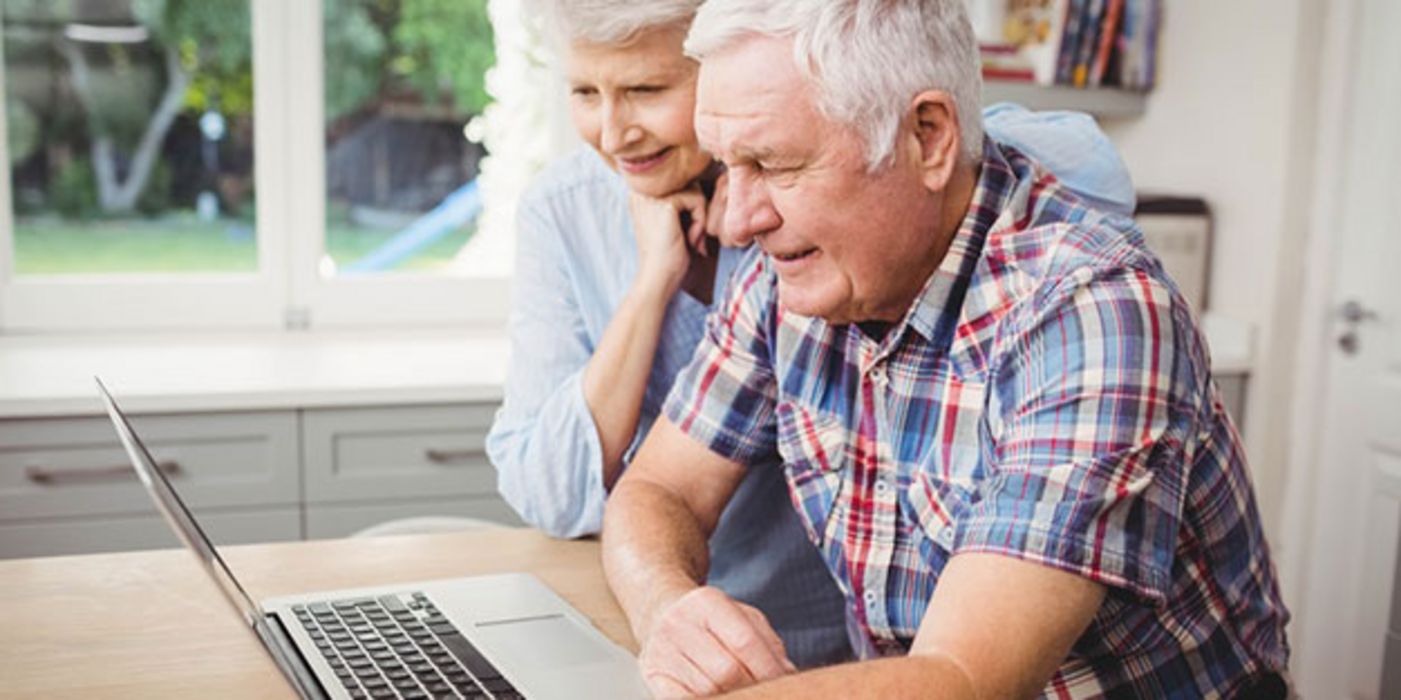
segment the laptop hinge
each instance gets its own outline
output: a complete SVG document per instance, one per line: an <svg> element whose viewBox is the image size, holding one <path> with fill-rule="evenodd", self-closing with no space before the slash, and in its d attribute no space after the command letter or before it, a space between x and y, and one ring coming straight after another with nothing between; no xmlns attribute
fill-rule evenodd
<svg viewBox="0 0 1401 700"><path fill-rule="evenodd" d="M255 621L253 627L276 664L302 699L307 700L325 700L330 697L310 671L310 666L297 648L280 620L272 613L264 613L262 618Z"/></svg>

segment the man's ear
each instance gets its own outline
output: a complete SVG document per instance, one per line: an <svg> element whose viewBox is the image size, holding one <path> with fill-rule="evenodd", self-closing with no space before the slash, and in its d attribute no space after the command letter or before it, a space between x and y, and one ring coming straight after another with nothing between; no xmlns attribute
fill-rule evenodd
<svg viewBox="0 0 1401 700"><path fill-rule="evenodd" d="M942 191L947 185L960 159L961 139L957 109L952 95L943 91L932 90L919 93L911 102L910 112L912 127L912 135L918 146L918 164L925 187L934 192Z"/></svg>

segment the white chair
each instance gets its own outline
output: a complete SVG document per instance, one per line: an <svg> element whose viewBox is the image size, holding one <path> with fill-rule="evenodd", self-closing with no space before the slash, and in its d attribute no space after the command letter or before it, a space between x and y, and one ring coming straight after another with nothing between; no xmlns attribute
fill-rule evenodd
<svg viewBox="0 0 1401 700"><path fill-rule="evenodd" d="M350 535L350 537L359 538L466 531L503 528L501 524L492 521L474 518L442 516L426 516L405 518L387 521L362 529Z"/></svg>

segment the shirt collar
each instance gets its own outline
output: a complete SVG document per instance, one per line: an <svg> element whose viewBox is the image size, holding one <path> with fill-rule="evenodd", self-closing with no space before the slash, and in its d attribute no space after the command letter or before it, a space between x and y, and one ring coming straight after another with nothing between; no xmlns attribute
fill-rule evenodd
<svg viewBox="0 0 1401 700"><path fill-rule="evenodd" d="M891 335L899 335L904 326L910 327L927 341L941 348L948 347L952 353L956 348L950 347L961 316L968 288L988 234L1007 207L1007 201L1014 188L1016 178L1011 168L995 145L985 138L979 177L969 208L939 266L927 281L901 324Z"/></svg>

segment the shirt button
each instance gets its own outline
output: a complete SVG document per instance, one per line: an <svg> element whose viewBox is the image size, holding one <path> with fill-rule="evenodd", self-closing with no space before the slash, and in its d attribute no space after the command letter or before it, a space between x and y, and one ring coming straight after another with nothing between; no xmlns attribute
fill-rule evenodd
<svg viewBox="0 0 1401 700"><path fill-rule="evenodd" d="M877 601L877 592L873 589L869 589L865 591L863 598L869 603L874 605Z"/></svg>
<svg viewBox="0 0 1401 700"><path fill-rule="evenodd" d="M885 384L887 377L885 368L882 366L876 366L869 371L869 375L871 380L879 384Z"/></svg>
<svg viewBox="0 0 1401 700"><path fill-rule="evenodd" d="M889 487L887 481L883 478L877 478L875 485L875 489L877 493L884 494L888 491Z"/></svg>

